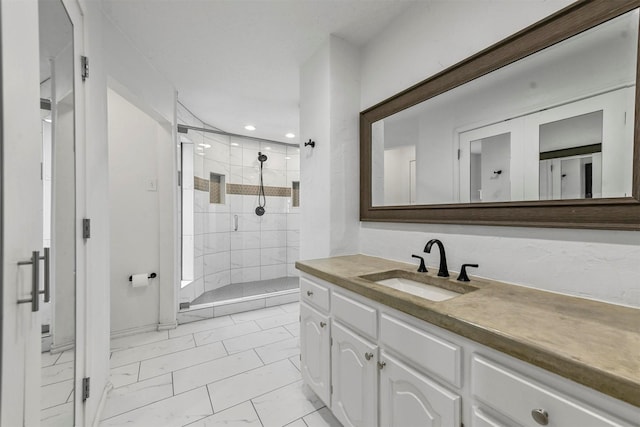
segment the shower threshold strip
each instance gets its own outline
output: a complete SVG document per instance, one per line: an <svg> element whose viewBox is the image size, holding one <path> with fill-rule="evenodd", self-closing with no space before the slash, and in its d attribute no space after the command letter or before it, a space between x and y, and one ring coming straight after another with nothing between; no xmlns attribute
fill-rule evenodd
<svg viewBox="0 0 640 427"><path fill-rule="evenodd" d="M188 309L182 309L178 311L178 323L184 323L247 311L268 307L291 303L299 300L299 288L295 288L279 291L271 292L255 295L233 298L226 300L199 304L190 306ZM263 300L263 305L259 306L255 305L261 300Z"/></svg>

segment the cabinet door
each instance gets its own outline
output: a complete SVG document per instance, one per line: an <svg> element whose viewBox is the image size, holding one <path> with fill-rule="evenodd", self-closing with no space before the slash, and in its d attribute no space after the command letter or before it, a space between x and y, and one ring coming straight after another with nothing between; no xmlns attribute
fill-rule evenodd
<svg viewBox="0 0 640 427"><path fill-rule="evenodd" d="M437 427L460 426L460 397L437 384L424 375L387 354L383 351L380 358L381 365L380 376L380 426L385 427L389 426L402 427L418 426L425 427Z"/></svg>
<svg viewBox="0 0 640 427"><path fill-rule="evenodd" d="M332 410L337 419L346 427L371 427L377 425L377 372L378 350L376 346L339 323L335 321L332 326L332 383L333 387L332 400Z"/></svg>
<svg viewBox="0 0 640 427"><path fill-rule="evenodd" d="M304 381L318 396L328 407L330 404L330 325L328 317L318 312L305 304L300 304L300 311L301 321L300 334L301 366L302 376Z"/></svg>

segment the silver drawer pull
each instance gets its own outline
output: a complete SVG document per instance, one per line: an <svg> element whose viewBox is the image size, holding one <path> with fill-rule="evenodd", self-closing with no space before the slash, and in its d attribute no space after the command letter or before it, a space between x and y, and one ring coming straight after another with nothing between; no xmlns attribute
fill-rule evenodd
<svg viewBox="0 0 640 427"><path fill-rule="evenodd" d="M365 358L367 361L371 360L372 356L373 358L373 353L365 353Z"/></svg>
<svg viewBox="0 0 640 427"><path fill-rule="evenodd" d="M540 425L548 425L549 419L549 414L543 409L535 409L531 411L532 418Z"/></svg>
<svg viewBox="0 0 640 427"><path fill-rule="evenodd" d="M313 296L313 292L311 291L307 291L306 294L307 292L307 296Z"/></svg>
<svg viewBox="0 0 640 427"><path fill-rule="evenodd" d="M381 370L386 366L386 362L382 361L377 363L379 370Z"/></svg>
<svg viewBox="0 0 640 427"><path fill-rule="evenodd" d="M321 321L320 323L320 327L323 328L326 326L326 323Z"/></svg>

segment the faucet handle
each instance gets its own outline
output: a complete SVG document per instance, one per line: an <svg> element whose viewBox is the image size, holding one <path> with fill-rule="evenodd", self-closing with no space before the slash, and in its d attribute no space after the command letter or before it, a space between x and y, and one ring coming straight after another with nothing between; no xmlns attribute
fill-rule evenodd
<svg viewBox="0 0 640 427"><path fill-rule="evenodd" d="M462 264L460 273L457 279L458 281L469 282L470 280L467 275L466 268L469 267L477 268L480 266L477 264Z"/></svg>
<svg viewBox="0 0 640 427"><path fill-rule="evenodd" d="M428 271L425 265L424 258L418 255L413 254L412 257L420 259L420 265L417 271L420 272L426 272Z"/></svg>

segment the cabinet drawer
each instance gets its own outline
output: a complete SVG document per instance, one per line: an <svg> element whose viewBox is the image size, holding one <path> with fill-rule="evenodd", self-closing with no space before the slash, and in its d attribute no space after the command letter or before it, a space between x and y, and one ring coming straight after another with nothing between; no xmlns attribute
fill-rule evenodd
<svg viewBox="0 0 640 427"><path fill-rule="evenodd" d="M382 313L380 327L380 344L396 352L431 374L457 387L461 387L461 348L457 345L451 343L388 315Z"/></svg>
<svg viewBox="0 0 640 427"><path fill-rule="evenodd" d="M310 304L327 312L329 311L329 289L325 286L302 277L301 276L300 281L301 300Z"/></svg>
<svg viewBox="0 0 640 427"><path fill-rule="evenodd" d="M338 293L333 292L331 298L332 314L353 329L367 336L375 339L377 336L377 314L375 309Z"/></svg>
<svg viewBox="0 0 640 427"><path fill-rule="evenodd" d="M552 389L527 378L496 363L474 354L472 361L472 393L479 400L518 423L526 427L536 427L540 425L559 426L586 426L590 427L611 426L628 426L629 424L613 419L609 416L563 395ZM539 422L534 419L533 411L545 412L549 423L545 425L543 420ZM539 419L546 416L538 414Z"/></svg>

